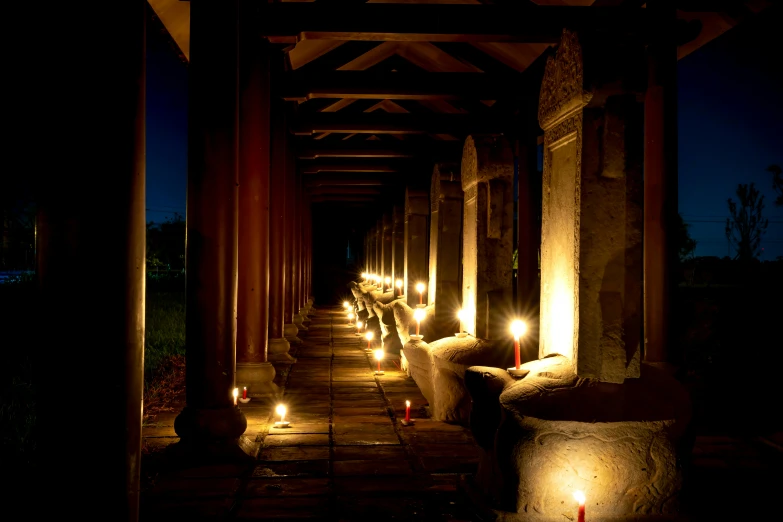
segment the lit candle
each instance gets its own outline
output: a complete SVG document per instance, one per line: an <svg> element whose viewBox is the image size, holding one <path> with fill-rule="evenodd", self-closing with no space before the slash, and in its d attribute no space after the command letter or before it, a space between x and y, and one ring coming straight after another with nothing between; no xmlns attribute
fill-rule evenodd
<svg viewBox="0 0 783 522"><path fill-rule="evenodd" d="M575 491L573 495L575 500L579 503L578 512L578 522L585 522L585 505L586 499L585 494L581 491Z"/></svg>
<svg viewBox="0 0 783 522"><path fill-rule="evenodd" d="M425 284L420 282L416 284L416 290L419 292L420 296L420 303L418 304L423 304L423 293L425 289Z"/></svg>
<svg viewBox="0 0 783 522"><path fill-rule="evenodd" d="M391 278L387 276L386 278L385 276L385 282L388 289L392 289L391 282Z"/></svg>
<svg viewBox="0 0 783 522"><path fill-rule="evenodd" d="M233 391L233 402L234 406L237 406L238 394L238 388L234 388Z"/></svg>
<svg viewBox="0 0 783 522"><path fill-rule="evenodd" d="M348 316L349 321L349 325L351 324L354 318L354 314L353 313L349 313Z"/></svg>
<svg viewBox="0 0 783 522"><path fill-rule="evenodd" d="M344 301L343 304L343 305L346 310L350 309L350 305L349 305L348 301Z"/></svg>
<svg viewBox="0 0 783 522"><path fill-rule="evenodd" d="M381 360L383 359L384 355L383 349L379 349L375 350L374 355L378 362L378 368L377 372L380 373L381 371Z"/></svg>
<svg viewBox="0 0 783 522"><path fill-rule="evenodd" d="M512 334L514 338L515 360L515 368L519 371L521 362L520 355L520 351L519 338L525 333L526 329L526 325L523 321L519 320L512 321L511 328Z"/></svg>
<svg viewBox="0 0 783 522"><path fill-rule="evenodd" d="M417 308L414 312L413 316L416 321L417 325L416 328L416 333L417 337L419 335L420 327L420 322L424 319L426 314L424 310L425 309Z"/></svg>
<svg viewBox="0 0 783 522"><path fill-rule="evenodd" d="M395 283L395 285L397 288L397 295L402 295L402 291L401 291L403 283L404 282L400 279L397 279Z"/></svg>
<svg viewBox="0 0 783 522"><path fill-rule="evenodd" d="M285 422L284 418L287 411L286 405L280 404L276 407L276 413L281 416L280 417L280 423L284 423Z"/></svg>
<svg viewBox="0 0 783 522"><path fill-rule="evenodd" d="M243 387L243 397L241 398L246 399L247 399L247 388L245 387Z"/></svg>
<svg viewBox="0 0 783 522"><path fill-rule="evenodd" d="M459 332L463 332L464 330L463 321L464 323L465 314L464 310L459 310L457 314L457 317L460 323L459 326Z"/></svg>
<svg viewBox="0 0 783 522"><path fill-rule="evenodd" d="M361 272L361 277L366 283L367 276L368 275L364 272L362 274Z"/></svg>
<svg viewBox="0 0 783 522"><path fill-rule="evenodd" d="M366 338L368 343L367 349L370 350L371 348L371 342L374 336L372 331L367 331L365 335Z"/></svg>
<svg viewBox="0 0 783 522"><path fill-rule="evenodd" d="M361 333L362 325L363 327L363 322L361 321L357 321L356 323L357 329L357 333Z"/></svg>
<svg viewBox="0 0 783 522"><path fill-rule="evenodd" d="M409 400L406 400L406 407L405 420L406 422L410 422L410 404L411 404Z"/></svg>

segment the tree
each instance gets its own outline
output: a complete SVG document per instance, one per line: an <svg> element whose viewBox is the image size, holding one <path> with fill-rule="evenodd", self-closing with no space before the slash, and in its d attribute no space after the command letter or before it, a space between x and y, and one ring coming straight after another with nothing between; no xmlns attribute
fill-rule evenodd
<svg viewBox="0 0 783 522"><path fill-rule="evenodd" d="M679 258L681 262L694 255L697 241L692 238L689 233L689 229L690 225L686 224L683 219L681 214L678 213L677 222L677 242Z"/></svg>
<svg viewBox="0 0 783 522"><path fill-rule="evenodd" d="M769 165L766 170L773 175L773 188L777 194L777 197L775 201L775 205L783 207L783 169L778 165Z"/></svg>
<svg viewBox="0 0 783 522"><path fill-rule="evenodd" d="M755 187L753 183L749 184L739 184L736 193L738 200L739 206L730 197L727 201L731 217L727 218L725 231L727 239L735 248L737 253L734 259L743 260L756 259L760 253L760 247L761 239L768 226L768 220L762 217L764 206L764 198Z"/></svg>

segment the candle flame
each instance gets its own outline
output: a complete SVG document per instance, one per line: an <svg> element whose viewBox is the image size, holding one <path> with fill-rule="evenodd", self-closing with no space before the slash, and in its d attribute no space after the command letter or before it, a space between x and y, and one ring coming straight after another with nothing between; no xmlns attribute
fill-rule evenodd
<svg viewBox="0 0 783 522"><path fill-rule="evenodd" d="M374 355L375 359L379 360L379 361L383 359L384 355L384 351L381 349L377 349L376 351L375 349Z"/></svg>
<svg viewBox="0 0 783 522"><path fill-rule="evenodd" d="M287 410L286 405L280 404L276 406L276 413L281 416L281 421L282 423L287 412Z"/></svg>
<svg viewBox="0 0 783 522"><path fill-rule="evenodd" d="M238 392L239 394L238 388L234 388L233 391L233 397L236 398L238 397Z"/></svg>
<svg viewBox="0 0 783 522"><path fill-rule="evenodd" d="M457 316L458 320L463 321L466 319L466 314L465 310L460 309L457 313Z"/></svg>
<svg viewBox="0 0 783 522"><path fill-rule="evenodd" d="M354 319L354 315L353 313L349 313L348 316L349 320L350 320Z"/></svg>
<svg viewBox="0 0 783 522"><path fill-rule="evenodd" d="M423 292L425 289L425 284L421 282L420 282L416 284L416 289L419 293L423 293Z"/></svg>
<svg viewBox="0 0 783 522"><path fill-rule="evenodd" d="M391 278L387 276L386 278L385 276L385 283L388 285L390 285L391 281Z"/></svg>
<svg viewBox="0 0 783 522"><path fill-rule="evenodd" d="M418 308L414 311L413 316L414 320L418 321L416 322L420 322L426 317L426 313L425 310L421 308Z"/></svg>
<svg viewBox="0 0 783 522"><path fill-rule="evenodd" d="M409 400L406 400L405 403L406 403L406 407L410 407L411 404Z"/></svg>
<svg viewBox="0 0 783 522"><path fill-rule="evenodd" d="M356 324L359 329L363 326L363 322L361 321L357 321Z"/></svg>
<svg viewBox="0 0 783 522"><path fill-rule="evenodd" d="M365 336L368 341L372 340L374 336L374 335L372 331L368 331Z"/></svg>
<svg viewBox="0 0 783 522"><path fill-rule="evenodd" d="M400 279L397 279L395 283L395 285L398 289L402 287L403 283L404 282Z"/></svg>
<svg viewBox="0 0 783 522"><path fill-rule="evenodd" d="M585 504L586 500L585 494L581 491L577 490L573 494L574 499L578 502L580 506L581 506Z"/></svg>
<svg viewBox="0 0 783 522"><path fill-rule="evenodd" d="M343 304L344 308L348 309L349 307L350 309L350 306L348 302L349 301L344 301Z"/></svg>
<svg viewBox="0 0 783 522"><path fill-rule="evenodd" d="M519 320L514 320L511 325L511 332L515 339L517 339L526 333L526 329L527 329L526 325L523 321Z"/></svg>
<svg viewBox="0 0 783 522"><path fill-rule="evenodd" d="M361 275L362 278L365 279L367 278L367 274L364 272L362 272Z"/></svg>

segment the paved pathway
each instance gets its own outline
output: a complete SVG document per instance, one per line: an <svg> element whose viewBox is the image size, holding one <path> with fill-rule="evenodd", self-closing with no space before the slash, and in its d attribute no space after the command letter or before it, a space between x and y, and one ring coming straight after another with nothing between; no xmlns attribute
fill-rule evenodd
<svg viewBox="0 0 783 522"><path fill-rule="evenodd" d="M354 334L356 329L348 325L343 310L319 309L295 354L299 362L278 368L278 382L286 387L283 402L288 406L291 428L284 430L269 427L276 419L273 403L260 400L241 406L248 418L248 434L259 444L258 461L251 466L226 465L194 468L161 474L142 496L142 520L282 520L311 519L350 521L369 520L470 520L470 510L457 490L458 474L475 472L478 451L468 429L420 418L410 427L401 426L406 400L411 400L412 418L422 417L425 400L412 380L398 369L399 357L387 358L382 364L385 375L375 377L376 362L365 355L366 342ZM157 419L144 429L145 443L152 448L177 441L172 422L181 405L174 405L174 411Z"/></svg>
<svg viewBox="0 0 783 522"><path fill-rule="evenodd" d="M318 309L301 346L293 349L297 364L279 366L276 380L285 390L283 402L289 407L290 430L270 429L275 403L257 399L242 407L249 421L246 434L258 442L257 460L248 466L224 465L165 472L163 466L153 485L142 493L142 521L323 520L346 521L381 520L472 520L472 510L457 489L459 473L474 473L478 452L468 429L422 418L425 401L414 382L395 366L396 358L383 361L384 376L374 376L375 363L364 352L367 343L355 335L342 310ZM689 492L683 495L693 521L726 519L747 520L769 520L783 489L780 473L783 439L718 435L696 437ZM145 445L153 450L177 441L172 422L184 404L179 402L144 428ZM402 427L405 400L411 400L415 427ZM157 451L143 461L142 474L155 473Z"/></svg>

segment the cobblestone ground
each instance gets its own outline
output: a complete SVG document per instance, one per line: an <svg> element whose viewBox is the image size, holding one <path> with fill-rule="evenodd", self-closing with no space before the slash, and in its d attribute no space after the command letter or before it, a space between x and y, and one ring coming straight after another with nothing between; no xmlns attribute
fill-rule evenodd
<svg viewBox="0 0 783 522"><path fill-rule="evenodd" d="M469 477L476 469L477 449L468 429L423 418L425 401L414 382L398 369L399 358L387 356L383 363L384 376L375 376L376 363L365 354L366 342L355 335L342 310L318 308L300 346L291 348L297 364L277 366L276 382L285 390L283 401L288 407L289 430L273 428L275 402L256 399L241 407L248 419L247 435L257 442L257 460L251 464L191 467L172 471L163 464L151 485L142 494L142 521L320 520L349 521L400 520L454 521L481 520L458 487L460 474ZM689 513L686 520L770 520L783 488L780 474L783 437L771 438L705 435L697 437L688 483L692 487L684 499ZM184 404L180 402L143 429L145 445L154 451L177 441L172 422ZM411 400L415 426L402 427L405 400ZM150 467L149 455L141 468Z"/></svg>

